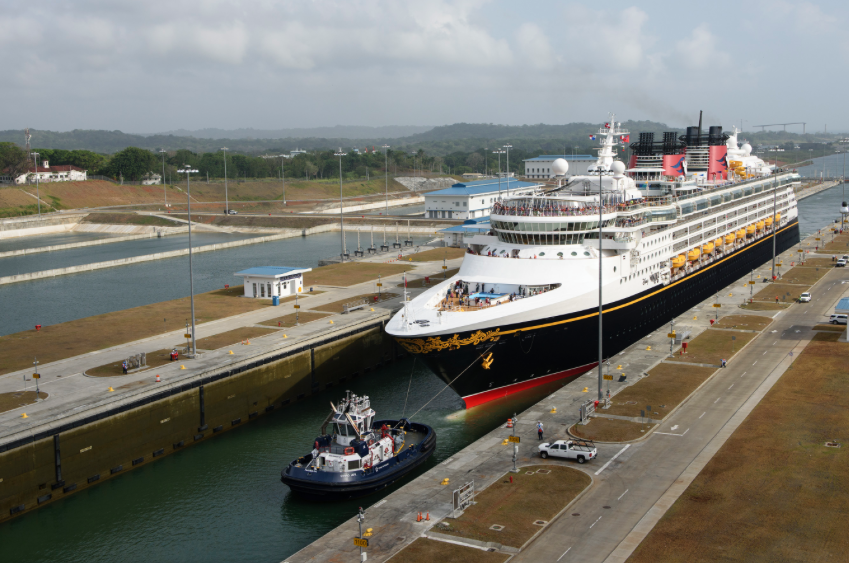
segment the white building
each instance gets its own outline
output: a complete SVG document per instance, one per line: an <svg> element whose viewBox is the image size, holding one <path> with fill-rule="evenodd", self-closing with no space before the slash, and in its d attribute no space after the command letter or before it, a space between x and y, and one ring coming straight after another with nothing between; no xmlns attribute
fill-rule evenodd
<svg viewBox="0 0 849 563"><path fill-rule="evenodd" d="M251 298L263 298L270 299L274 297L284 297L303 292L303 273L311 271L311 268L295 268L287 267L268 266L264 267L255 267L235 273L234 275L244 277L244 296Z"/></svg>
<svg viewBox="0 0 849 563"><path fill-rule="evenodd" d="M143 176L141 182L142 185L156 185L161 184L162 180L161 175L153 172L149 172Z"/></svg>
<svg viewBox="0 0 849 563"><path fill-rule="evenodd" d="M519 195L533 192L541 184L519 181L512 178L496 178L467 182L457 183L446 189L425 193L425 217L435 219L439 218L452 219L474 219L482 217L488 217L493 203L501 196L512 195Z"/></svg>
<svg viewBox="0 0 849 563"><path fill-rule="evenodd" d="M44 160L41 166L29 169L26 173L15 178L14 183L19 185L29 183L35 183L37 174L39 182L78 181L85 181L87 178L87 171L72 165L68 165L50 166L48 160ZM7 181L11 179L3 176L2 180Z"/></svg>
<svg viewBox="0 0 849 563"><path fill-rule="evenodd" d="M534 158L524 160L525 166L525 175L527 178L542 179L547 179L555 176L552 165L556 159L564 159L569 165L569 169L566 175L584 175L588 173L588 168L596 163L597 158L590 155L541 155Z"/></svg>

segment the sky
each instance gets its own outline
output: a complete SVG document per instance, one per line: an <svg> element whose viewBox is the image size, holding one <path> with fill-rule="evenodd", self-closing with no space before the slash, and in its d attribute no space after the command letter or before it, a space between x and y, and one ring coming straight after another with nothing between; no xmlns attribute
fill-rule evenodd
<svg viewBox="0 0 849 563"><path fill-rule="evenodd" d="M437 0L252 1L184 0L68 0L62 1L0 0L0 50L5 61L0 93L7 108L0 120L0 129L101 129L140 133L212 127L272 129L342 125L443 125L461 122L510 124L603 122L612 111L619 120L655 120L679 127L696 123L701 109L710 123L751 129L753 125L805 121L809 132L849 130L843 99L849 77L844 71L849 60L849 2L730 1L696 2L606 2L467 0L448 2Z"/></svg>

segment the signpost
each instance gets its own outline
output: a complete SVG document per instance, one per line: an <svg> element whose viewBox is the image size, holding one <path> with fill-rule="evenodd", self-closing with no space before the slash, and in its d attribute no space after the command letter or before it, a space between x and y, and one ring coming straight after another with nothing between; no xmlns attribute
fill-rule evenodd
<svg viewBox="0 0 849 563"><path fill-rule="evenodd" d="M36 402L38 402L40 394L39 387L39 383L40 375L38 372L38 367L37 369L38 363L37 358L34 358L35 361L33 363L35 367L33 375L33 379L35 379L36 383L37 390L36 391Z"/></svg>
<svg viewBox="0 0 849 563"><path fill-rule="evenodd" d="M512 421L512 429L513 435L508 437L508 442L513 442L513 455L512 459L513 463L513 468L512 472L517 473L519 472L516 466L517 459L519 438L515 435L517 423L517 418L515 412Z"/></svg>
<svg viewBox="0 0 849 563"><path fill-rule="evenodd" d="M512 436L508 436L507 440L511 443L516 443L516 444L520 443L520 437L514 435Z"/></svg>
<svg viewBox="0 0 849 563"><path fill-rule="evenodd" d="M368 547L368 539L364 538L362 530L362 524L365 518L364 513L362 507L359 507L357 518L358 523L359 527L359 537L354 539L354 544L359 547L360 557L360 561L366 561L366 555L363 551L363 547Z"/></svg>

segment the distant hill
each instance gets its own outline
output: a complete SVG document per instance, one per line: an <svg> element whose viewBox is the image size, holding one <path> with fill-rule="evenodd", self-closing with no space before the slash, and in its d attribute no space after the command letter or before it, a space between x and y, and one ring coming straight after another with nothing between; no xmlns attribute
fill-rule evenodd
<svg viewBox="0 0 849 563"><path fill-rule="evenodd" d="M247 128L229 130L213 128L208 128L197 130L180 129L156 134L157 135L168 135L206 139L288 139L325 138L359 140L364 139L392 139L411 136L431 130L434 126L385 126L381 127L359 126L344 126L338 125L333 127L299 128L272 130L266 130Z"/></svg>

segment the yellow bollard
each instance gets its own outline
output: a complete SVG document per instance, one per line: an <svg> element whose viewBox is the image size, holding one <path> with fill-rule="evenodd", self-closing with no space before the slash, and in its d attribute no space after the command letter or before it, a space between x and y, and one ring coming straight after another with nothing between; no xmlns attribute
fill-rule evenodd
<svg viewBox="0 0 849 563"><path fill-rule="evenodd" d="M330 319L329 324L334 324L334 322L335 321L331 320Z"/></svg>
<svg viewBox="0 0 849 563"><path fill-rule="evenodd" d="M449 483L449 478L444 478L442 482L441 481L441 485L448 485Z"/></svg>
<svg viewBox="0 0 849 563"><path fill-rule="evenodd" d="M283 338L288 338L286 334L283 334Z"/></svg>
<svg viewBox="0 0 849 563"><path fill-rule="evenodd" d="M234 355L233 351L231 349L228 354L229 355Z"/></svg>
<svg viewBox="0 0 849 563"><path fill-rule="evenodd" d="M374 312L374 308L370 308L370 311L373 312Z"/></svg>
<svg viewBox="0 0 849 563"><path fill-rule="evenodd" d="M509 443L509 442L506 438L502 441L501 445L508 445Z"/></svg>
<svg viewBox="0 0 849 563"><path fill-rule="evenodd" d="M623 366L622 365L618 365L616 369L619 370L623 369Z"/></svg>
<svg viewBox="0 0 849 563"><path fill-rule="evenodd" d="M582 391L583 392L585 393L588 392L588 387L584 387Z"/></svg>
<svg viewBox="0 0 849 563"><path fill-rule="evenodd" d="M693 320L697 320L697 316L695 316L694 315Z"/></svg>
<svg viewBox="0 0 849 563"><path fill-rule="evenodd" d="M646 351L651 351L651 346L648 346L646 349Z"/></svg>
<svg viewBox="0 0 849 563"><path fill-rule="evenodd" d="M551 414L556 414L557 410L556 407L552 407L550 411Z"/></svg>
<svg viewBox="0 0 849 563"><path fill-rule="evenodd" d="M112 392L114 391L112 387L111 386L108 388L108 392Z"/></svg>
<svg viewBox="0 0 849 563"><path fill-rule="evenodd" d="M21 417L22 418L24 419L29 418L27 414L25 413L23 413Z"/></svg>
<svg viewBox="0 0 849 563"><path fill-rule="evenodd" d="M184 365L181 365L180 370L184 370L186 369Z"/></svg>

